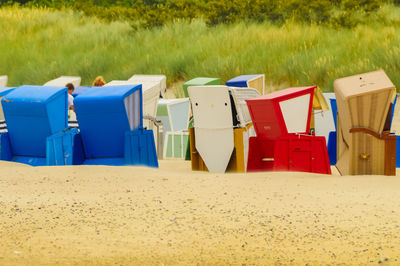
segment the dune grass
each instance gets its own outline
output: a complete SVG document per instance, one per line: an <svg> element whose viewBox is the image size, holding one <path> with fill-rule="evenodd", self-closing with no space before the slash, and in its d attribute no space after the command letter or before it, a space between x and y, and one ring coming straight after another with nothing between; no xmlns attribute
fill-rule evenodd
<svg viewBox="0 0 400 266"><path fill-rule="evenodd" d="M121 21L109 23L68 10L33 9L10 7L0 8L0 69L0 74L9 75L9 85L16 86L23 84L41 84L60 75L78 75L82 77L82 83L88 86L97 75L103 75L107 81L118 79L126 79L135 73L156 74L166 74L170 85L199 76L221 77L225 81L239 74L266 73L266 86L271 90L292 86L317 84L325 91L331 91L334 79L345 76L383 68L395 84L400 88L400 10L391 6L385 6L368 25L360 26L353 29L335 29L323 26L288 23L281 27L275 26L268 23L240 23L210 27L200 20L189 23L181 21L168 24L160 28L133 30L128 23ZM178 90L175 94L182 96L182 92Z"/></svg>

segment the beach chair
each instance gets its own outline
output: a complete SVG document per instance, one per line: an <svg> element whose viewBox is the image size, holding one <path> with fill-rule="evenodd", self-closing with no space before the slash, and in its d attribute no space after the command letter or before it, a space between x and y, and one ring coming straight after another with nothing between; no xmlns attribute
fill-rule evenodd
<svg viewBox="0 0 400 266"><path fill-rule="evenodd" d="M394 102L395 96L395 87L383 70L356 75L335 80L334 85L338 113L337 120L337 162L336 167L342 175L396 175L396 136L390 134L391 114L391 107Z"/></svg>
<svg viewBox="0 0 400 266"><path fill-rule="evenodd" d="M184 83L183 86L184 96L189 98L188 87L193 86L213 85L221 85L221 79L219 78L198 77Z"/></svg>
<svg viewBox="0 0 400 266"><path fill-rule="evenodd" d="M241 75L227 81L225 85L232 87L244 87L253 88L257 90L261 95L265 93L265 75L263 74L258 74L254 75Z"/></svg>
<svg viewBox="0 0 400 266"><path fill-rule="evenodd" d="M136 74L129 78L128 81L133 82L140 82L140 84L149 83L147 84L152 84L156 83L160 85L159 86L160 96L163 97L166 91L167 86L166 85L166 76L164 75L148 75L140 74Z"/></svg>
<svg viewBox="0 0 400 266"><path fill-rule="evenodd" d="M0 88L3 88L7 86L8 78L8 76L4 75L2 76L0 76Z"/></svg>
<svg viewBox="0 0 400 266"><path fill-rule="evenodd" d="M194 128L189 128L191 161L192 165L192 170L200 170L214 172L246 172L248 144L248 140L251 135L252 126L245 100L246 99L260 95L256 90L248 88L230 88L226 86L191 86L188 88L192 105L194 120ZM217 171L214 164L219 164L220 167ZM216 140L211 136L216 133ZM197 134L201 134L200 138ZM221 145L221 149L218 145L217 144Z"/></svg>
<svg viewBox="0 0 400 266"><path fill-rule="evenodd" d="M319 136L315 136L310 133L310 124L314 91L316 87L304 87L290 88L254 98L246 100L257 136L250 138L249 144L248 171L299 171L330 174L331 172L327 151L325 137Z"/></svg>
<svg viewBox="0 0 400 266"><path fill-rule="evenodd" d="M78 131L75 129L69 129L67 125L67 89L59 87L29 86L23 86L16 88L1 99L8 132L0 135L0 160L14 161L27 164L34 166L51 165L64 165L79 164L78 156L75 156L75 146L79 146L79 142L76 138Z"/></svg>
<svg viewBox="0 0 400 266"><path fill-rule="evenodd" d="M221 85L222 83L220 78L219 78L197 77L184 83L183 87L184 96L189 98L188 87L193 86L197 86L216 85ZM187 146L185 157L185 160L191 160L190 147L191 147L190 142ZM190 128L193 128L193 118L192 116L189 120L189 134L191 130ZM193 159L192 162L193 164Z"/></svg>
<svg viewBox="0 0 400 266"><path fill-rule="evenodd" d="M225 86L190 86L188 89L193 112L194 122L195 147L210 172L215 172L224 173L230 160L234 147L234 139L233 128L232 111L228 88Z"/></svg>
<svg viewBox="0 0 400 266"><path fill-rule="evenodd" d="M61 76L57 78L49 81L44 84L43 86L58 87L65 87L66 84L71 83L75 86L73 87L76 88L80 86L81 82L81 77L75 76Z"/></svg>
<svg viewBox="0 0 400 266"><path fill-rule="evenodd" d="M189 98L183 98L179 99L160 99L158 103L157 112L157 120L161 121L163 125L163 135L164 139L163 154L163 158L184 158L189 140L188 125L189 121L190 109L190 103Z"/></svg>
<svg viewBox="0 0 400 266"><path fill-rule="evenodd" d="M83 164L90 165L143 165L153 167L158 167L158 163L153 134L152 130L146 130L143 128L142 85L121 85L123 86L103 87L92 87L79 95L75 98L74 103L83 145L84 155Z"/></svg>

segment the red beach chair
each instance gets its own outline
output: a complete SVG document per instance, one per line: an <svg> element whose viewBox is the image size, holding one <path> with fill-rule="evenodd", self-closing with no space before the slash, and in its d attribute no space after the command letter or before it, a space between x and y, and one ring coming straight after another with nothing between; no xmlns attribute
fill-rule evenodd
<svg viewBox="0 0 400 266"><path fill-rule="evenodd" d="M310 134L310 125L312 109L312 104L315 86L303 87L290 88L254 98L246 100L257 136L250 138L248 164L247 171L267 171L276 170L299 171L330 174L331 171L324 137L317 137Z"/></svg>

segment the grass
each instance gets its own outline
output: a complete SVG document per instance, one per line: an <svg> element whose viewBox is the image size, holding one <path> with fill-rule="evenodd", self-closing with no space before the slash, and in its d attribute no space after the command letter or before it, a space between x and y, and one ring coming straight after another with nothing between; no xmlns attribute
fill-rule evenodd
<svg viewBox="0 0 400 266"><path fill-rule="evenodd" d="M351 29L337 29L315 25L302 25L290 23L280 27L265 23L260 24L243 22L230 25L220 25L213 27L208 27L200 20L190 23L179 21L168 24L160 28L133 30L128 23L122 21L109 23L68 10L33 9L10 7L0 9L0 73L9 75L9 85L14 86L25 84L42 84L61 75L77 75L82 77L82 83L89 85L97 75L103 75L107 81L118 79L126 79L136 73L167 75L169 85L176 88L175 94L179 96L183 94L179 86L173 85L198 76L221 77L224 81L241 74L265 73L267 89L272 90L293 86L318 84L324 91L332 91L332 84L335 79L345 76L383 68L395 84L400 87L400 9L392 6L384 6L368 24Z"/></svg>

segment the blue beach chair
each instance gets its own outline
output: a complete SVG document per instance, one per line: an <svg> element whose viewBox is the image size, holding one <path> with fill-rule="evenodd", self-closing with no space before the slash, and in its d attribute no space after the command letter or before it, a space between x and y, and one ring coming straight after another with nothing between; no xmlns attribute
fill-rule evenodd
<svg viewBox="0 0 400 266"><path fill-rule="evenodd" d="M79 164L79 162L73 161L74 156L74 145L76 136L78 132L77 129L69 129L67 125L67 89L60 87L26 86L21 86L4 96L1 101L7 126L8 132L0 135L0 159L28 164L33 166L52 165L64 165Z"/></svg>
<svg viewBox="0 0 400 266"><path fill-rule="evenodd" d="M120 86L98 87L92 87L79 94L74 101L75 109L76 113L83 145L84 155L83 164L90 165L143 165L153 167L158 167L158 163L156 149L152 130L146 130L143 126L143 114L142 85L122 85Z"/></svg>

